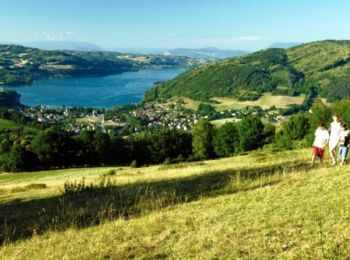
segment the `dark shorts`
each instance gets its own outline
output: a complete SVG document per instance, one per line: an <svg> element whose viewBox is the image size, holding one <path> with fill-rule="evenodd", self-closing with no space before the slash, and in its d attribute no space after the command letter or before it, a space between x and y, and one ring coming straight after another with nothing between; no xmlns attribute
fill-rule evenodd
<svg viewBox="0 0 350 260"><path fill-rule="evenodd" d="M324 156L324 149L322 148L318 148L320 147L313 146L313 154L318 157L321 158L325 157Z"/></svg>

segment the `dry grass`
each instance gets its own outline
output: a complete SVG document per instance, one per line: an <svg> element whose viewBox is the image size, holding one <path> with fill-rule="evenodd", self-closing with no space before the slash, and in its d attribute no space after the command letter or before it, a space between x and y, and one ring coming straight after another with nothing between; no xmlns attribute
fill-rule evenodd
<svg viewBox="0 0 350 260"><path fill-rule="evenodd" d="M235 118L226 118L222 119L212 120L211 123L216 126L221 126L226 123L231 122L235 123L241 121L241 119Z"/></svg>
<svg viewBox="0 0 350 260"><path fill-rule="evenodd" d="M214 104L210 104L215 107L218 112L223 111L229 109L242 109L248 107L258 106L265 109L274 106L277 108L285 108L293 104L302 104L305 98L305 95L301 95L297 97L283 96L274 96L269 93L265 93L262 97L255 101L239 101L235 98L223 97L215 97L211 99L218 103ZM193 100L189 98L181 97L174 97L169 100L168 104L172 103L181 99L184 103L185 108L193 110L197 110L199 105L204 102Z"/></svg>
<svg viewBox="0 0 350 260"><path fill-rule="evenodd" d="M293 104L300 104L304 101L305 97L304 95L301 95L297 97L283 96L275 96L268 93L265 93L262 97L255 101L239 101L236 99L232 98L220 97L216 97L212 99L220 103L216 105L216 106L219 111L220 111L231 108L237 109L244 108L248 106L258 106L264 108L269 108L273 106L277 108L285 108Z"/></svg>
<svg viewBox="0 0 350 260"><path fill-rule="evenodd" d="M98 225L88 226L82 229L73 226L61 231L48 230L40 235L35 235L30 239L4 245L0 250L0 259L89 259L162 258L185 259L191 258L206 259L269 259L273 258L292 259L344 259L350 255L350 229L348 223L350 216L350 200L348 194L350 187L349 167L318 167L311 169L305 166L309 158L310 150L276 152L259 151L243 156L205 162L164 166L155 166L135 169L127 168L117 169L116 174L110 176L116 186L121 188L120 192L125 192L125 188L140 184L159 191L158 196L146 197L138 201L138 206L148 209L137 215L131 215L127 218L108 219ZM94 169L95 182L110 169ZM161 200L169 196L173 189L178 192L172 195L173 201L160 205ZM160 207L146 208L151 198ZM188 200L175 200L187 194ZM79 178L77 169L74 174L69 176ZM40 194L34 201L48 195ZM54 180L59 174L55 171L52 177ZM216 182L224 177L225 183ZM81 174L90 169L80 169ZM28 194L22 193L23 198Z"/></svg>

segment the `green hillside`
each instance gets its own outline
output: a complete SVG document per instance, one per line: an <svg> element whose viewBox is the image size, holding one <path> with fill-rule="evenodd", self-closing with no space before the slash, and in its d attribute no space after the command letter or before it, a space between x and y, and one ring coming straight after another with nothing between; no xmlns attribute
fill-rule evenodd
<svg viewBox="0 0 350 260"><path fill-rule="evenodd" d="M17 129L21 127L21 126L14 122L9 120L4 119L0 119L0 130L7 129Z"/></svg>
<svg viewBox="0 0 350 260"><path fill-rule="evenodd" d="M349 227L350 209L349 191L350 183L349 166L331 168L327 166L310 169L308 165L310 150L276 152L258 151L248 155L204 162L156 166L144 168L119 168L114 172L109 168L77 169L0 175L0 203L1 239L7 241L0 249L0 258L7 259L123 259L130 258L145 259L156 258L187 259L191 258L214 259L344 259L350 255ZM86 184L94 182L94 187L79 182L84 177ZM63 187L65 180L70 182Z"/></svg>
<svg viewBox="0 0 350 260"><path fill-rule="evenodd" d="M145 94L145 100L164 99L175 96L180 96L203 101L207 101L214 97L233 97L242 100L253 100L259 98L262 93L270 92L274 94L295 95L309 92L311 87L315 88L321 96L334 100L350 96L350 87L349 83L350 77L350 41L338 41L329 40L305 44L287 49L268 49L244 56L234 58L195 68L182 74L170 81L156 86Z"/></svg>
<svg viewBox="0 0 350 260"><path fill-rule="evenodd" d="M199 59L193 59L185 57L175 57L160 55L143 55L127 54L116 52L94 52L72 51L49 51L15 45L0 45L0 85L10 85L8 86L18 85L31 84L33 80L39 79L72 77L91 76L101 76L136 70L154 68L183 67L190 67L206 61Z"/></svg>

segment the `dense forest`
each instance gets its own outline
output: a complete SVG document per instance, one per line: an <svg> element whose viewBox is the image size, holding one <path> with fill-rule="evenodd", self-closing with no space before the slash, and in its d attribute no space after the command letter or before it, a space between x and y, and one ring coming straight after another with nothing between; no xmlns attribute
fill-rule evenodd
<svg viewBox="0 0 350 260"><path fill-rule="evenodd" d="M181 96L203 101L209 101L213 97L221 96L237 98L239 100L257 100L264 92L293 96L303 93L309 93L313 87L319 95L333 101L350 96L349 82L350 78L350 41L338 41L328 40L304 44L287 49L267 49L255 53L229 59L212 64L208 64L192 69L165 83L158 84L145 94L145 100L166 99L175 96Z"/></svg>
<svg viewBox="0 0 350 260"><path fill-rule="evenodd" d="M16 108L20 106L21 106L20 99L20 93L19 95L16 91L6 90L1 90L0 88L0 108Z"/></svg>

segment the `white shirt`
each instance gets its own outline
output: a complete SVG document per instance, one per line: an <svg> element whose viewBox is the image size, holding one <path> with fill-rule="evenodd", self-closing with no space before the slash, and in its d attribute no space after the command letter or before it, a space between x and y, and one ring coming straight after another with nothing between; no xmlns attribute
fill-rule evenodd
<svg viewBox="0 0 350 260"><path fill-rule="evenodd" d="M341 128L341 123L339 122L332 122L331 124L331 128L330 139L339 139Z"/></svg>
<svg viewBox="0 0 350 260"><path fill-rule="evenodd" d="M329 134L327 130L325 129L318 128L315 133L315 139L313 145L314 146L323 149L326 145L329 139Z"/></svg>

